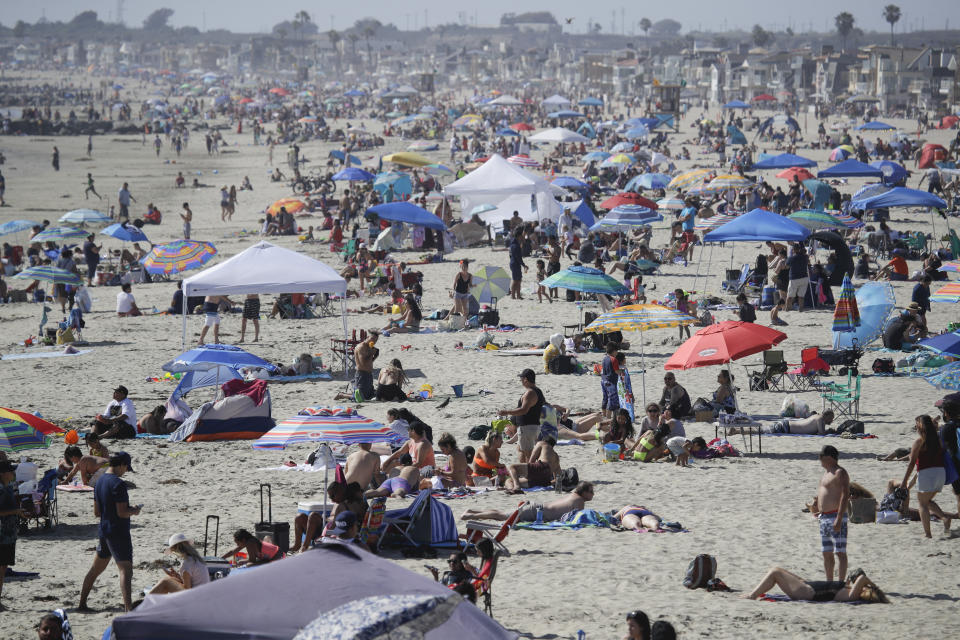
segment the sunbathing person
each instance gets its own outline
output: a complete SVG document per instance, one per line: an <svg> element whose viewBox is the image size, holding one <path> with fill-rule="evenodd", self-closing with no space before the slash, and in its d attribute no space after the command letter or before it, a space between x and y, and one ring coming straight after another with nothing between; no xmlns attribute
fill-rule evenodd
<svg viewBox="0 0 960 640"><path fill-rule="evenodd" d="M639 532L644 530L655 531L660 529L661 518L643 506L635 505L627 505L614 514L614 518L619 521L621 527Z"/></svg>
<svg viewBox="0 0 960 640"><path fill-rule="evenodd" d="M364 497L368 499L379 497L394 497L401 498L414 490L420 483L419 469L413 465L409 454L403 454L399 459L399 474L387 479L377 488L365 492Z"/></svg>
<svg viewBox="0 0 960 640"><path fill-rule="evenodd" d="M574 490L558 499L546 504L525 502L519 511L517 522L534 522L539 520L545 522L559 520L561 516L571 511L582 510L587 502L593 499L594 495L593 483L588 482L580 482ZM469 509L462 514L460 518L466 520L472 520L487 519L501 521L506 520L513 514L497 510L490 510L484 511Z"/></svg>
<svg viewBox="0 0 960 640"><path fill-rule="evenodd" d="M507 474L506 466L500 463L500 449L503 443L503 434L499 431L491 430L487 435L483 444L477 449L472 462L473 475L477 477L481 477L493 478L502 476Z"/></svg>
<svg viewBox="0 0 960 640"><path fill-rule="evenodd" d="M442 453L448 457L448 465L435 473L445 488L462 487L466 485L466 477L469 467L464 452L459 449L455 437L446 432L441 434L437 443ZM424 482L430 482L424 479L421 483L421 488L431 488L422 486Z"/></svg>
<svg viewBox="0 0 960 640"><path fill-rule="evenodd" d="M631 445L629 441L634 437L635 431L628 411L621 408L616 411L613 418L603 418L601 413L593 413L574 422L567 421L573 428L558 425L558 438L563 439L577 439L583 441L599 440L602 444L613 443L619 444L622 448ZM566 414L568 409L554 405L558 413Z"/></svg>
<svg viewBox="0 0 960 640"><path fill-rule="evenodd" d="M62 479L62 484L69 484L76 474L79 473L82 484L93 487L96 483L109 467L109 459L90 455L84 456L80 448L76 446L67 446L64 459L73 466L68 474Z"/></svg>
<svg viewBox="0 0 960 640"><path fill-rule="evenodd" d="M828 409L821 414L813 414L806 418L784 418L770 425L762 428L764 433L778 433L812 435L826 435L826 425L831 424L834 418L834 412ZM728 429L727 434L735 433L735 430Z"/></svg>
<svg viewBox="0 0 960 640"><path fill-rule="evenodd" d="M422 313L415 299L413 294L407 294L404 298L401 317L392 320L382 331L390 331L394 333L417 333L420 329L420 323L422 320Z"/></svg>
<svg viewBox="0 0 960 640"><path fill-rule="evenodd" d="M793 600L803 600L817 602L847 602L856 601L888 603L886 596L862 571L852 573L846 582L834 581L805 581L799 576L779 567L774 567L753 591L740 597L751 599L758 599L774 586L779 587L784 594Z"/></svg>
<svg viewBox="0 0 960 640"><path fill-rule="evenodd" d="M507 465L507 470L509 477L504 484L509 493L522 493L522 487L553 486L555 477L561 473L560 459L554 448L556 441L550 435L536 444L530 456L530 462Z"/></svg>
<svg viewBox="0 0 960 640"><path fill-rule="evenodd" d="M283 555L275 544L267 540L262 541L245 529L240 529L234 535L235 548L223 555L222 558L227 559L234 556L239 552L245 552L247 560L241 560L236 564L258 565L278 559Z"/></svg>

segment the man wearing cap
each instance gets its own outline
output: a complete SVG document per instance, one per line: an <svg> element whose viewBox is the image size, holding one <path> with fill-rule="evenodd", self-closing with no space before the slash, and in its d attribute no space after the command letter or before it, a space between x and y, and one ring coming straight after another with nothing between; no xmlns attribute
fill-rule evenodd
<svg viewBox="0 0 960 640"><path fill-rule="evenodd" d="M121 478L126 472L132 471L130 454L122 451L111 453L109 461L110 469L94 486L94 514L100 518L98 533L99 538L93 563L83 582L77 611L88 612L92 611L87 604L87 598L97 578L107 567L112 556L116 563L121 577L121 591L125 612L132 609L131 595L133 547L130 532L130 516L141 514L141 506L130 507L127 486Z"/></svg>
<svg viewBox="0 0 960 640"><path fill-rule="evenodd" d="M511 416L513 421L517 428L520 463L527 463L538 438L540 431L541 410L545 402L542 391L535 385L536 373L531 369L527 368L522 371L519 376L521 383L525 390L515 409L502 409L497 412L499 416Z"/></svg>
<svg viewBox="0 0 960 640"><path fill-rule="evenodd" d="M347 544L360 544L356 538L359 532L358 520L356 514L349 510L344 510L337 515L333 527L328 530L326 535L321 539L321 543L339 542Z"/></svg>
<svg viewBox="0 0 960 640"><path fill-rule="evenodd" d="M97 415L95 420L92 424L95 433L102 438L135 438L137 420L136 411L133 403L128 397L128 391L125 386L121 385L113 390L113 398L106 408L103 414Z"/></svg>
<svg viewBox="0 0 960 640"><path fill-rule="evenodd" d="M4 459L0 461L0 597L2 597L3 582L7 567L15 565L15 552L19 521L19 517L26 515L21 508L17 499L16 467L9 461ZM0 601L0 611L5 610Z"/></svg>

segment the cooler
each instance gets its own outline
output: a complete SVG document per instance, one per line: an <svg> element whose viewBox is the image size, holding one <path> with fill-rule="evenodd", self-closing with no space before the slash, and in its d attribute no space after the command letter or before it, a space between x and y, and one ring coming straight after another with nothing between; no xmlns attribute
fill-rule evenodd
<svg viewBox="0 0 960 640"><path fill-rule="evenodd" d="M763 310L769 309L773 307L775 303L776 287L769 286L762 289L759 308Z"/></svg>

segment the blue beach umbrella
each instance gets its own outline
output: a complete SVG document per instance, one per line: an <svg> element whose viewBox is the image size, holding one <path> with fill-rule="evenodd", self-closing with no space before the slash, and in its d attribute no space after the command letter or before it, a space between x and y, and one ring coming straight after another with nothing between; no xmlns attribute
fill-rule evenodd
<svg viewBox="0 0 960 640"><path fill-rule="evenodd" d="M39 226L39 223L27 220L14 220L0 225L0 236L13 233L17 233L31 229L35 226Z"/></svg>
<svg viewBox="0 0 960 640"><path fill-rule="evenodd" d="M869 344L881 336L884 324L895 306L894 290L891 284L883 282L869 282L860 287L856 292L855 298L860 317L860 325L852 331L846 331L832 332L834 349L849 348L855 344L861 348Z"/></svg>
<svg viewBox="0 0 960 640"><path fill-rule="evenodd" d="M348 167L336 173L331 178L336 181L353 181L364 182L373 181L376 177L371 173L356 167Z"/></svg>
<svg viewBox="0 0 960 640"><path fill-rule="evenodd" d="M126 242L141 242L139 241L150 242L142 230L132 225L115 223L103 229L100 233L120 240Z"/></svg>
<svg viewBox="0 0 960 640"><path fill-rule="evenodd" d="M68 212L59 218L59 222L66 224L77 225L84 225L88 224L92 225L109 224L113 221L107 214L96 210L88 209L77 209Z"/></svg>
<svg viewBox="0 0 960 640"><path fill-rule="evenodd" d="M632 191L638 188L649 189L666 189L672 177L668 175L659 173L648 173L639 175L630 180L624 188L625 191Z"/></svg>
<svg viewBox="0 0 960 640"><path fill-rule="evenodd" d="M220 366L224 366L236 370L246 367L261 367L274 371L275 365L236 346L220 344L206 344L186 351L161 367L164 371L172 373L182 373L192 371L202 371L213 370Z"/></svg>

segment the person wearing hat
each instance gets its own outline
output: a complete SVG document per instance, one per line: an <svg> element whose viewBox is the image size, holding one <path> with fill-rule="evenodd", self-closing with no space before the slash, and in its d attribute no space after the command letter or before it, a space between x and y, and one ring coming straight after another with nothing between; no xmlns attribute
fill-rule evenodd
<svg viewBox="0 0 960 640"><path fill-rule="evenodd" d="M528 462L531 453L537 441L540 431L541 410L545 402L544 394L536 385L536 373L528 367L519 374L521 384L525 390L515 409L502 409L497 412L499 416L510 416L515 425L518 436L518 447L521 464Z"/></svg>
<svg viewBox="0 0 960 640"><path fill-rule="evenodd" d="M0 462L0 596L2 596L3 582L7 567L15 565L15 553L20 517L27 515L20 506L17 495L16 468L10 461L3 458ZM0 601L0 611L5 610Z"/></svg>
<svg viewBox="0 0 960 640"><path fill-rule="evenodd" d="M357 516L353 511L345 510L339 513L334 521L334 526L328 530L321 540L321 543L339 542L348 544L352 543L359 544L357 538L359 531L359 525Z"/></svg>
<svg viewBox="0 0 960 640"><path fill-rule="evenodd" d="M97 415L94 421L91 425L98 436L102 438L135 438L137 420L136 411L133 403L128 396L128 391L125 386L121 385L113 390L113 398L102 414Z"/></svg>
<svg viewBox="0 0 960 640"><path fill-rule="evenodd" d="M108 472L98 480L94 488L94 514L99 518L98 541L92 566L84 578L77 610L83 612L93 611L86 605L89 594L97 578L107 567L111 558L116 562L120 575L121 591L125 611L132 610L131 591L133 564L133 550L130 529L130 517L140 514L142 505L130 506L126 482L122 481L122 476L133 469L130 454L123 451L118 451L111 454L109 461L110 467Z"/></svg>
<svg viewBox="0 0 960 640"><path fill-rule="evenodd" d="M150 590L150 594L165 594L190 589L210 582L209 572L203 559L184 533L175 533L169 539L165 554L175 554L181 558L181 563L178 569L164 568L167 577L162 579Z"/></svg>

